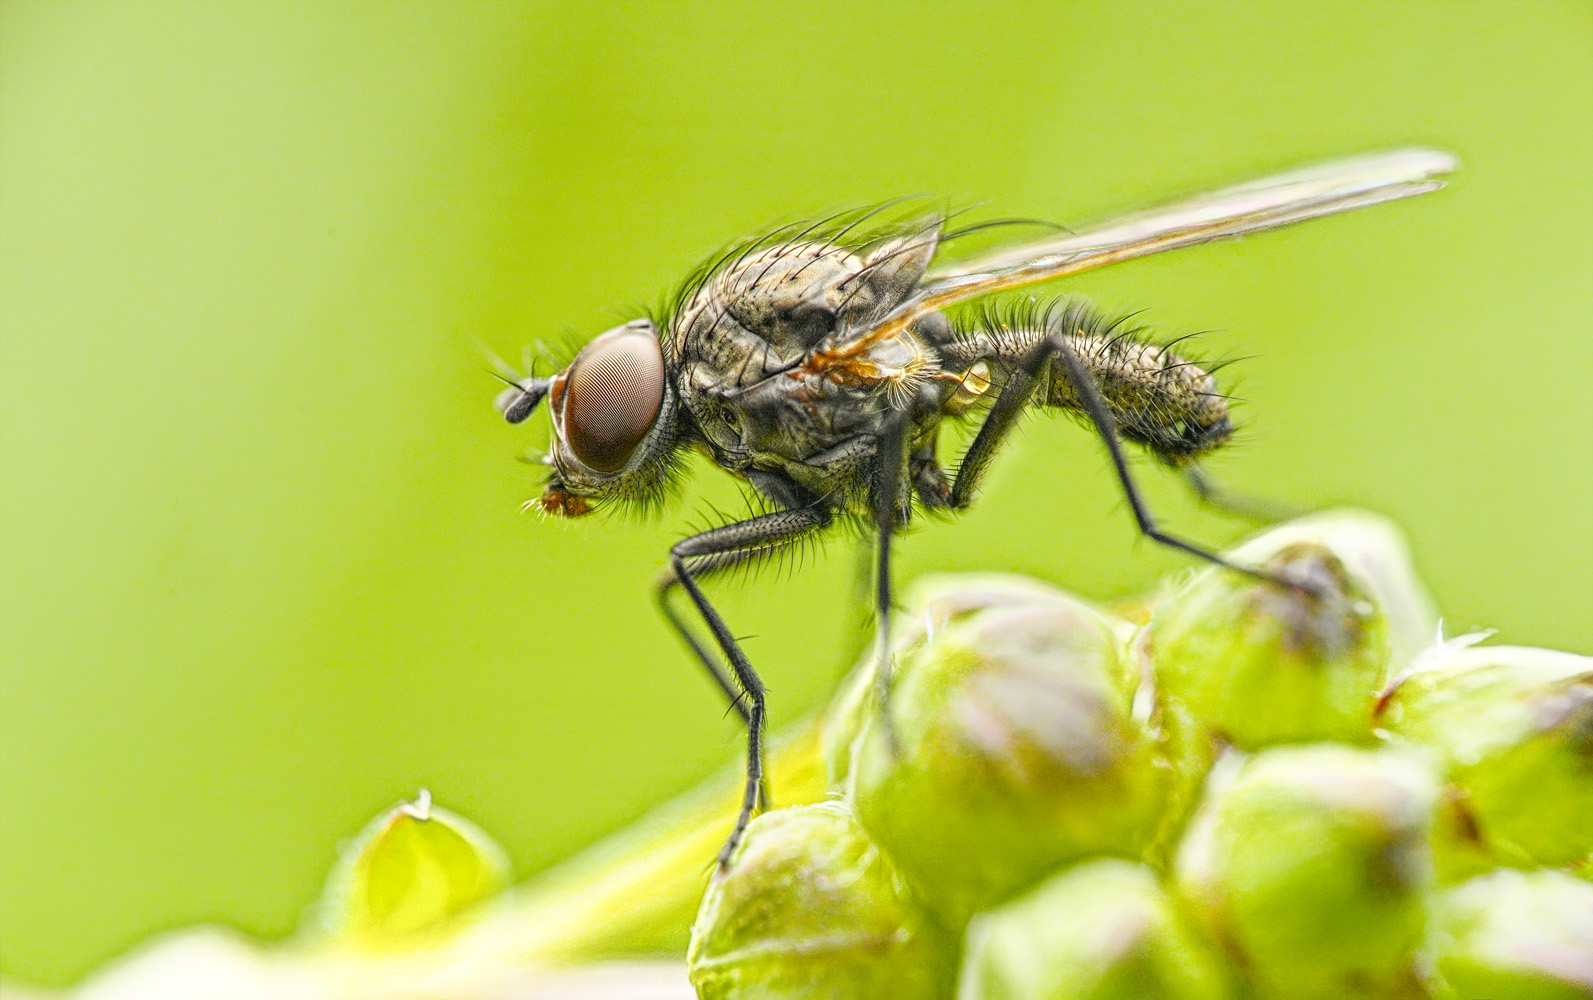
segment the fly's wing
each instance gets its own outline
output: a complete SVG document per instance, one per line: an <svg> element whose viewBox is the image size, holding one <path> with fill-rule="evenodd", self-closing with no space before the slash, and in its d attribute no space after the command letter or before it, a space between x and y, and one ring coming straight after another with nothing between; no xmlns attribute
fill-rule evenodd
<svg viewBox="0 0 1593 1000"><path fill-rule="evenodd" d="M814 360L822 365L847 360L894 335L928 312L965 300L1180 247L1258 231L1434 191L1444 185L1437 178L1452 171L1458 163L1450 153L1426 149L1403 149L1340 159L1233 186L1092 226L1079 233L1065 234L1001 249L929 274L914 293L865 329L839 330L815 351Z"/></svg>

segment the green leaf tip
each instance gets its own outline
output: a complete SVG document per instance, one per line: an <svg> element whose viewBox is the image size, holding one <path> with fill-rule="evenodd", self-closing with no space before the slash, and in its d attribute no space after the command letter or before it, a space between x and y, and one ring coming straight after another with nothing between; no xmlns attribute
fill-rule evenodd
<svg viewBox="0 0 1593 1000"><path fill-rule="evenodd" d="M415 936L448 928L452 917L501 890L507 883L508 864L505 854L484 832L464 818L433 804L429 792L422 790L416 799L399 803L372 821L352 842L330 879L323 903L323 921L338 941L369 946L410 943Z"/></svg>

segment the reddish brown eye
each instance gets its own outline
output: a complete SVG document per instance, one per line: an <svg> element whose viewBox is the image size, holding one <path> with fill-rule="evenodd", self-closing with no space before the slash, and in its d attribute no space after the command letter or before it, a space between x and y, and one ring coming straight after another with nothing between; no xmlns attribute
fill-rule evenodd
<svg viewBox="0 0 1593 1000"><path fill-rule="evenodd" d="M664 370L661 348L650 323L636 322L604 334L585 346L568 369L562 388L562 423L567 443L579 461L593 471L609 473L620 469L657 419L664 393Z"/></svg>

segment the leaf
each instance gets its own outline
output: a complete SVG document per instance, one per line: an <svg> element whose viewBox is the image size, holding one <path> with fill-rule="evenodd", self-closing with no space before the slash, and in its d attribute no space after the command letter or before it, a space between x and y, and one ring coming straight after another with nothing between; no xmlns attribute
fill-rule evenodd
<svg viewBox="0 0 1593 1000"><path fill-rule="evenodd" d="M327 924L336 936L361 944L411 943L416 934L441 929L457 914L503 888L507 878L507 860L502 850L480 829L462 817L432 805L429 793L423 789L415 801L402 803L377 818L356 838L330 879L323 904Z"/></svg>

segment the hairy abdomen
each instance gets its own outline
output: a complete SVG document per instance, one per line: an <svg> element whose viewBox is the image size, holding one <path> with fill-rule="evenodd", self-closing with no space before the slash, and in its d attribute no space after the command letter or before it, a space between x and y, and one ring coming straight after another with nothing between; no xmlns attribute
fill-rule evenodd
<svg viewBox="0 0 1593 1000"><path fill-rule="evenodd" d="M1024 302L1012 307L997 306L985 309L973 324L961 324L955 339L943 349L949 370L978 372L982 361L994 385L988 395L994 397L1010 372L1041 349L1044 341L1057 332L1064 336L1091 375L1113 414L1121 438L1142 446L1170 465L1185 465L1227 442L1234 430L1227 401L1209 370L1148 339L1146 329L1129 325L1128 317L1108 318L1083 299L1071 298L1045 303ZM1036 394L1036 401L1084 416L1082 397L1063 366L1055 362L1046 369L1045 382Z"/></svg>

